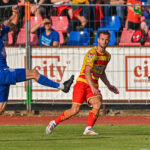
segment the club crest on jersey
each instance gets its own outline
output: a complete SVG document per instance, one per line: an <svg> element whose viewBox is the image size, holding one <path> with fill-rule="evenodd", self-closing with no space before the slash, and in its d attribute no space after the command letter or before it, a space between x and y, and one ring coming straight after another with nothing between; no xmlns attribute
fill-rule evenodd
<svg viewBox="0 0 150 150"><path fill-rule="evenodd" d="M93 54L91 52L88 56L88 58L92 59L93 58Z"/></svg>
<svg viewBox="0 0 150 150"><path fill-rule="evenodd" d="M10 73L11 72L14 72L16 70L12 68L9 68Z"/></svg>

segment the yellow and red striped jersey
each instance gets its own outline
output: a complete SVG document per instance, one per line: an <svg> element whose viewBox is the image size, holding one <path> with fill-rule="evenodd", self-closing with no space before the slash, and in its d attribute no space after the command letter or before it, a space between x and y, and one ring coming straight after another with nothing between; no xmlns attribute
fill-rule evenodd
<svg viewBox="0 0 150 150"><path fill-rule="evenodd" d="M100 76L104 71L105 70L107 65L110 60L111 56L110 53L105 50L105 52L103 53L98 52L98 50L96 46L94 47L87 52L84 58L83 64L81 70L80 69L80 74L78 78L77 77L77 81L83 82L88 84L87 80L85 78L85 68L86 66L90 66L92 67L91 74L92 78L92 82L93 82L95 87L98 87L98 80Z"/></svg>

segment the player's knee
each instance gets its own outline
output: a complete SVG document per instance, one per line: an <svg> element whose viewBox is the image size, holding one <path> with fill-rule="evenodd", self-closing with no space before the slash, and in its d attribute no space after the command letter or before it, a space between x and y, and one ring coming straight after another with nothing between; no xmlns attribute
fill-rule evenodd
<svg viewBox="0 0 150 150"><path fill-rule="evenodd" d="M97 104L97 106L100 110L101 105L101 101L100 100Z"/></svg>
<svg viewBox="0 0 150 150"><path fill-rule="evenodd" d="M93 108L98 109L100 109L101 105L101 101L97 101L93 104Z"/></svg>
<svg viewBox="0 0 150 150"><path fill-rule="evenodd" d="M80 108L81 107L74 107L72 108L71 109L71 115L75 115L79 112Z"/></svg>

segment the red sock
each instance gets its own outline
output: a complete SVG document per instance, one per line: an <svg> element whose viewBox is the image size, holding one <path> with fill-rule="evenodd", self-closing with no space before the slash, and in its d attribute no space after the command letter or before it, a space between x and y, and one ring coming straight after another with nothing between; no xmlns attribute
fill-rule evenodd
<svg viewBox="0 0 150 150"><path fill-rule="evenodd" d="M67 119L71 117L70 112L70 110L65 110L61 115L56 118L55 123L58 124L62 121Z"/></svg>
<svg viewBox="0 0 150 150"><path fill-rule="evenodd" d="M99 109L97 109L93 108L90 113L89 112L88 119L87 126L91 126L92 127L96 121L98 117Z"/></svg>

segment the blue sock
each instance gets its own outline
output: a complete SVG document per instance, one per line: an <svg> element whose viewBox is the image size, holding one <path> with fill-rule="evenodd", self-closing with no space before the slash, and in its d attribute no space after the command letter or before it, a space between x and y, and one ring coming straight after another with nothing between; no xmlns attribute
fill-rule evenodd
<svg viewBox="0 0 150 150"><path fill-rule="evenodd" d="M60 85L60 83L55 82L49 79L45 76L44 75L40 75L40 77L37 82L41 84L49 87L58 88Z"/></svg>

